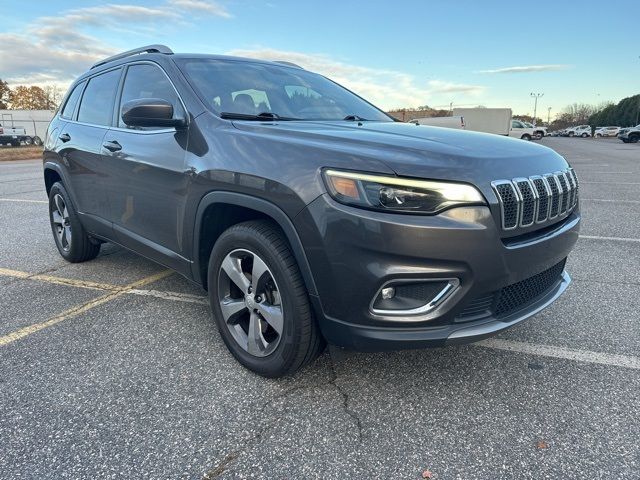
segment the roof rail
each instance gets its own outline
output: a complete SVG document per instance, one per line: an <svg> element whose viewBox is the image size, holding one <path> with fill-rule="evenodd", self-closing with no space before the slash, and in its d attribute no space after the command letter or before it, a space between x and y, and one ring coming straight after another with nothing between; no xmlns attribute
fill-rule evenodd
<svg viewBox="0 0 640 480"><path fill-rule="evenodd" d="M304 68L292 62L279 60L275 60L274 63L276 63L280 64L297 68L302 69Z"/></svg>
<svg viewBox="0 0 640 480"><path fill-rule="evenodd" d="M128 57L133 55L145 53L152 53L173 54L173 51L167 46L158 44L154 44L134 49L109 57L94 64L91 68L92 69L97 67L111 62L117 60Z"/></svg>

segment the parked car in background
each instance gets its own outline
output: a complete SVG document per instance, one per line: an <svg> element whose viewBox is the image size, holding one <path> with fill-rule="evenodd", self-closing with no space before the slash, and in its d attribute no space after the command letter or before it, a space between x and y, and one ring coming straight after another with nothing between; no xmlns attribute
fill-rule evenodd
<svg viewBox="0 0 640 480"><path fill-rule="evenodd" d="M566 131L566 136L572 137L577 136L583 138L590 137L592 131L590 125L578 125L580 126L569 127Z"/></svg>
<svg viewBox="0 0 640 480"><path fill-rule="evenodd" d="M618 138L625 143L637 143L640 139L640 124L634 127L630 127L621 129L618 135Z"/></svg>
<svg viewBox="0 0 640 480"><path fill-rule="evenodd" d="M598 138L601 137L613 137L617 136L620 131L621 128L616 126L611 126L607 127L597 127L594 133L594 136Z"/></svg>
<svg viewBox="0 0 640 480"><path fill-rule="evenodd" d="M23 143L26 145L32 145L34 142L34 138L28 136L24 127L7 126L0 123L0 145L10 144L12 146L19 146ZM41 145L42 143L38 137L36 144Z"/></svg>
<svg viewBox="0 0 640 480"><path fill-rule="evenodd" d="M416 125L424 125L440 127L446 128L461 129L465 129L465 122L463 117L459 116L449 116L445 117L428 117L412 119L407 123L412 123Z"/></svg>
<svg viewBox="0 0 640 480"><path fill-rule="evenodd" d="M531 140L536 137L533 127L528 127L524 122L517 120L511 120L511 127L509 131L509 136L526 140Z"/></svg>
<svg viewBox="0 0 640 480"><path fill-rule="evenodd" d="M527 122L521 121L529 128L533 128L534 136L538 138L541 138L547 135L547 127L539 126L534 125L529 122Z"/></svg>

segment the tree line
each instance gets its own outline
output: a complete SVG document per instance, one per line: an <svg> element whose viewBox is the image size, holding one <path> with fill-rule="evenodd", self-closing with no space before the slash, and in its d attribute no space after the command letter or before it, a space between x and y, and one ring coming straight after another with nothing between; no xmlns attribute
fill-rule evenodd
<svg viewBox="0 0 640 480"><path fill-rule="evenodd" d="M593 113L589 118L589 124L593 126L620 126L624 127L633 126L640 124L640 94L625 98L616 104L609 104L598 111Z"/></svg>
<svg viewBox="0 0 640 480"><path fill-rule="evenodd" d="M57 108L62 95L57 86L48 86L44 87L20 85L11 89L7 82L0 79L0 110L5 110L9 109L16 110L54 110Z"/></svg>

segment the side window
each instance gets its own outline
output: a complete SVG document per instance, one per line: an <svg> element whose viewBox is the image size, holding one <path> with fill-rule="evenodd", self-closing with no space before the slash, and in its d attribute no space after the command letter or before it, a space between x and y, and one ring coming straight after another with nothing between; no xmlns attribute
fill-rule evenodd
<svg viewBox="0 0 640 480"><path fill-rule="evenodd" d="M121 114L123 105L130 101L139 99L152 98L156 98L165 100L171 103L174 109L174 114L183 110L177 94L173 86L165 74L159 67L149 64L138 64L128 67L126 75L120 103L118 126L122 128L130 128L122 121ZM144 129L157 129L155 128L146 128Z"/></svg>
<svg viewBox="0 0 640 480"><path fill-rule="evenodd" d="M77 104L85 84L85 82L81 82L75 87L69 96L61 112L61 117L67 119L72 119Z"/></svg>
<svg viewBox="0 0 640 480"><path fill-rule="evenodd" d="M92 124L110 126L112 117L112 110L119 81L120 75L120 68L97 76L90 79L82 97L78 114L78 121Z"/></svg>

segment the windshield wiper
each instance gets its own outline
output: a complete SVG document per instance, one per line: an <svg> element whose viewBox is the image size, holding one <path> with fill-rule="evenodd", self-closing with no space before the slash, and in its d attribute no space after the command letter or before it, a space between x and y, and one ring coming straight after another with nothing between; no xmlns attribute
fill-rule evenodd
<svg viewBox="0 0 640 480"><path fill-rule="evenodd" d="M368 120L364 118L357 115L353 115L353 114L351 115L347 115L347 116L343 118L343 120L350 121L366 121Z"/></svg>
<svg viewBox="0 0 640 480"><path fill-rule="evenodd" d="M230 112L221 112L220 116L224 119L247 120L259 121L278 120L286 121L295 120L299 120L298 118L288 117L283 117L275 113L271 112L262 112L258 114L249 114Z"/></svg>

